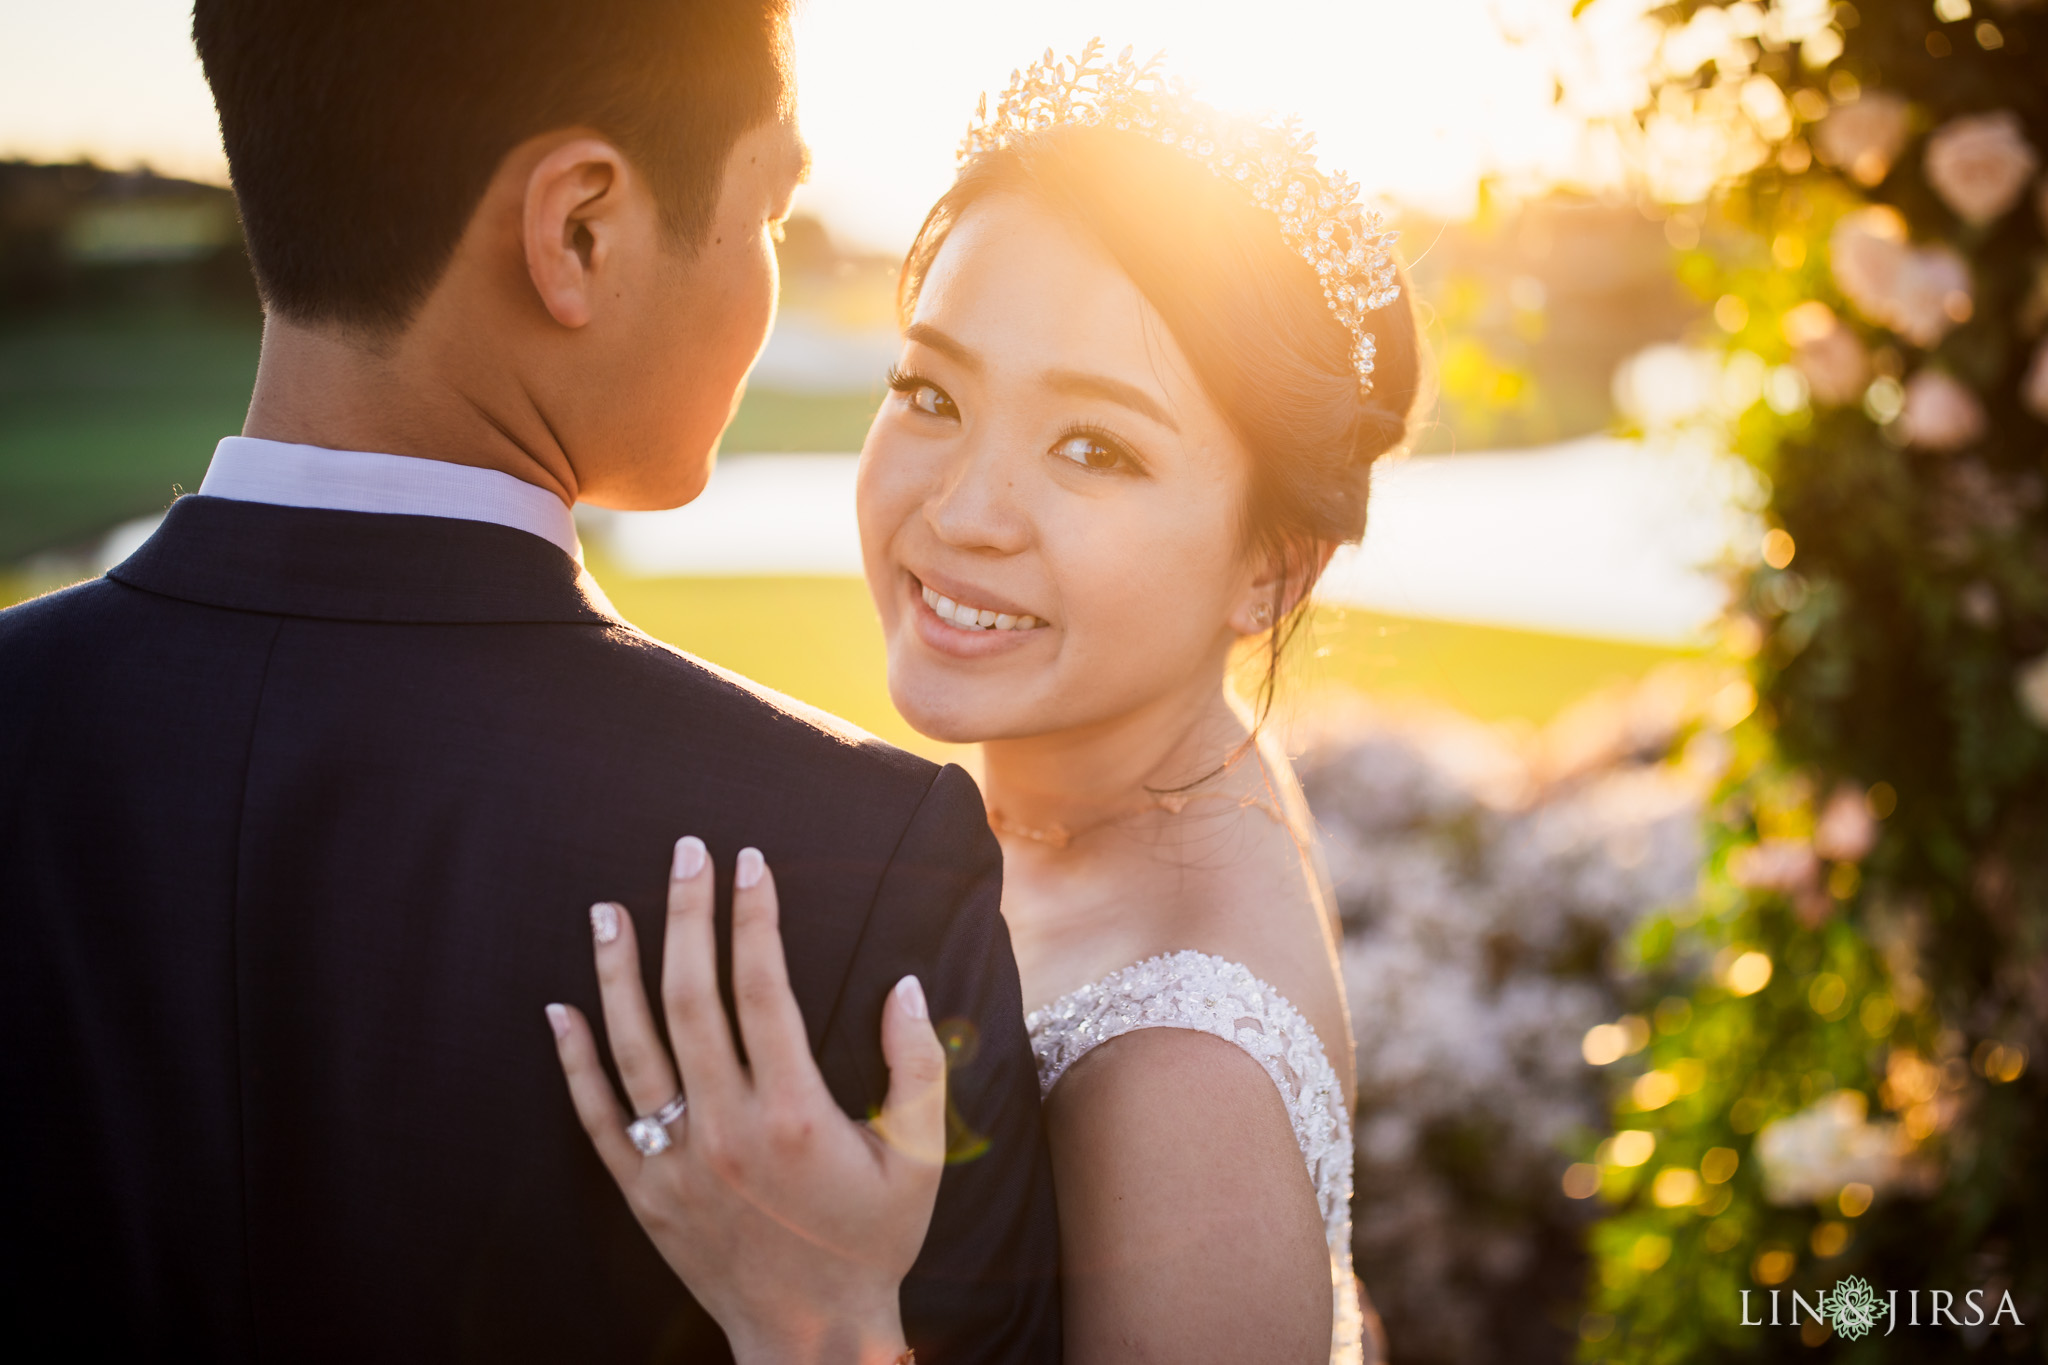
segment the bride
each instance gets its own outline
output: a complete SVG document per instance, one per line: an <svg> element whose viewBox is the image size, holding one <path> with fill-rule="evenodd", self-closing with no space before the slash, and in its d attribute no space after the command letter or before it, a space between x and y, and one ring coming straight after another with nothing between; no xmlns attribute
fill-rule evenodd
<svg viewBox="0 0 2048 1365"><path fill-rule="evenodd" d="M1263 641L1270 671L1333 548L1363 534L1370 464L1404 439L1417 373L1415 326L1378 223L1344 180L1320 172L1297 130L1224 117L1124 57L1108 63L1094 43L1077 60L1033 65L970 130L956 182L929 214L902 271L903 349L861 457L858 502L867 576L887 639L892 699L911 724L938 740L979 743L988 818L1006 856L1002 907L1019 963L1057 1184L1067 1360L1359 1361L1372 1347L1350 1262L1352 1039L1336 963L1334 914L1293 774L1225 680L1240 641ZM753 849L735 862L733 991L747 1061L738 1058L719 1001L706 849L691 837L677 845L662 991L680 1079L651 1023L629 917L593 912L611 1048L639 1120L628 1129L583 1018L551 1005L561 1059L583 1122L653 1240L746 1360L907 1361L895 1295L923 1239L947 1144L943 1052L914 977L900 983L881 1021L892 1088L869 1125L848 1121L823 1090L782 972L772 878Z"/></svg>

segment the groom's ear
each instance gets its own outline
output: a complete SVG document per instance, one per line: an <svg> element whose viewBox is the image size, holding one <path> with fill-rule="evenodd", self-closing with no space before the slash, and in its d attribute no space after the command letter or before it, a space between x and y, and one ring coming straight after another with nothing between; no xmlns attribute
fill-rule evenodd
<svg viewBox="0 0 2048 1365"><path fill-rule="evenodd" d="M648 207L630 205L635 176L624 156L608 142L597 137L575 137L544 152L526 177L521 219L525 263L538 297L554 321L566 328L583 328L592 318L598 281L637 228Z"/></svg>

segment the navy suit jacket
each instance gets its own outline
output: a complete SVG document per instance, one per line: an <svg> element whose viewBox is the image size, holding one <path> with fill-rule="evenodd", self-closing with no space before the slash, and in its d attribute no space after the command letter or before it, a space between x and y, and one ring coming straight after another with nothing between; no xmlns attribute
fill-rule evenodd
<svg viewBox="0 0 2048 1365"><path fill-rule="evenodd" d="M972 780L854 733L635 632L555 545L495 524L183 498L136 555L100 579L0 612L0 1344L10 1360L399 1361L718 1361L724 1338L653 1251L576 1124L541 1008L564 1000L599 1018L586 908L598 898L624 902L645 944L658 943L672 841L694 832L714 851L724 945L733 854L761 847L779 880L789 973L825 1080L848 1114L866 1116L887 1088L877 1035L885 993L905 972L919 973L952 1046L955 1146L924 1252L901 1297L920 1362L1055 1360L1060 1346L1052 1189L1011 947L998 911L1001 863Z"/></svg>

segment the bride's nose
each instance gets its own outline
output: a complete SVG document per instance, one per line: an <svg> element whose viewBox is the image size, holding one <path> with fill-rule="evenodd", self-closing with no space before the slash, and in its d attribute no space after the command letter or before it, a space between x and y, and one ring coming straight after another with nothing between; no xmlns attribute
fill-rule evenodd
<svg viewBox="0 0 2048 1365"><path fill-rule="evenodd" d="M923 517L936 538L951 548L1010 554L1020 552L1030 541L1029 521L1017 495L1015 471L1000 441L985 440L966 444L944 470L939 484L923 504Z"/></svg>

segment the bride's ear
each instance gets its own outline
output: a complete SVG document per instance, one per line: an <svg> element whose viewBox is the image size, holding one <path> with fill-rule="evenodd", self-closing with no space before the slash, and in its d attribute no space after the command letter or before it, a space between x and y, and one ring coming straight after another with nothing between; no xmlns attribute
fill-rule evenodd
<svg viewBox="0 0 2048 1365"><path fill-rule="evenodd" d="M634 177L623 155L609 143L596 137L576 137L547 151L527 174L520 225L527 271L542 304L555 321L566 328L583 328L593 316L598 291L597 280L620 248L633 218L625 202Z"/></svg>
<svg viewBox="0 0 2048 1365"><path fill-rule="evenodd" d="M1241 637L1269 632L1277 621L1282 620L1301 603L1330 561L1337 545L1320 543L1312 546L1292 546L1267 552L1230 617L1229 624Z"/></svg>

